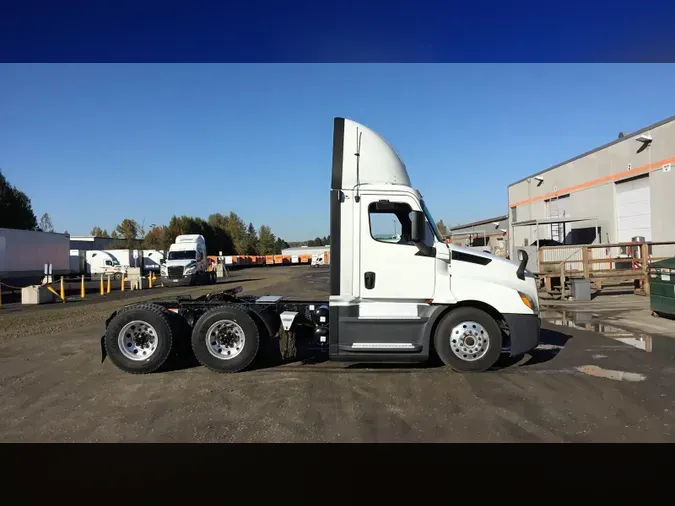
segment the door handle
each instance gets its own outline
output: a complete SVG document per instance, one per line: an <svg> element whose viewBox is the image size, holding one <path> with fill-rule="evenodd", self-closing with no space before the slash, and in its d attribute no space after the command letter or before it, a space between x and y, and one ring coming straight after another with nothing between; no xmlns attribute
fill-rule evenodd
<svg viewBox="0 0 675 506"><path fill-rule="evenodd" d="M364 274L364 278L365 288L368 289L373 289L375 284L375 273L369 271Z"/></svg>

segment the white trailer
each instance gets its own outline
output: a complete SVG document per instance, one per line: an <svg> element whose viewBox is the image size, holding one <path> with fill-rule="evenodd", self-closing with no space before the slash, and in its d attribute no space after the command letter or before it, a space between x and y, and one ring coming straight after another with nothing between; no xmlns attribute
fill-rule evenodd
<svg viewBox="0 0 675 506"><path fill-rule="evenodd" d="M0 281L17 286L24 286L34 284L39 284L44 276L44 264L51 264L53 276L68 275L70 268L69 260L70 240L69 235L57 233L0 228Z"/></svg>
<svg viewBox="0 0 675 506"><path fill-rule="evenodd" d="M164 263L161 268L162 283L166 286L172 286L203 284L215 284L217 279L215 271L207 271L208 265L205 240L203 236L198 234L186 234L177 236L174 243L170 247Z"/></svg>
<svg viewBox="0 0 675 506"><path fill-rule="evenodd" d="M527 253L519 250L520 264L491 254L446 244L420 192L411 185L406 166L391 145L374 131L349 119L335 118L334 128L330 202L330 297L323 301L304 301L269 295L261 297L236 295L241 289L227 290L198 297L126 305L108 318L102 342L103 360L107 354L118 368L131 373L148 373L161 368L180 339L191 340L191 350L202 365L217 372L243 371L256 357L261 341L275 337L281 327L301 339L304 335L327 353L328 359L344 362L424 362L434 354L455 371L489 371L504 352L516 357L538 346L540 329L539 303L534 275L526 270ZM392 236L392 221L396 221L397 239L378 240L378 235Z"/></svg>
<svg viewBox="0 0 675 506"><path fill-rule="evenodd" d="M142 250L143 264L145 270L149 272L153 272L157 275L159 275L161 270L161 266L165 260L165 255L163 251L157 250Z"/></svg>
<svg viewBox="0 0 675 506"><path fill-rule="evenodd" d="M125 276L128 268L120 264L116 257L112 256L109 252L102 250L70 250L70 276L84 276L88 278L96 278L101 276L108 277L118 280Z"/></svg>
<svg viewBox="0 0 675 506"><path fill-rule="evenodd" d="M120 265L127 268L134 267L142 267L141 262L139 259L139 254L138 250L130 249L107 249L102 251L104 251L116 258Z"/></svg>

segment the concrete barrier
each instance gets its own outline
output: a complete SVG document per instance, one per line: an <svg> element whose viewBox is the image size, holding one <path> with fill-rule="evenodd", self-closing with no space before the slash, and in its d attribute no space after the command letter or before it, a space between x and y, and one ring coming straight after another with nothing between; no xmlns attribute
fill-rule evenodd
<svg viewBox="0 0 675 506"><path fill-rule="evenodd" d="M129 268L127 272L127 278L129 281L131 290L137 290L142 289L142 283L141 268Z"/></svg>
<svg viewBox="0 0 675 506"><path fill-rule="evenodd" d="M53 303L56 298L54 294L49 291L46 287L39 285L33 285L21 288L21 303L24 304L33 304L31 305L40 304Z"/></svg>

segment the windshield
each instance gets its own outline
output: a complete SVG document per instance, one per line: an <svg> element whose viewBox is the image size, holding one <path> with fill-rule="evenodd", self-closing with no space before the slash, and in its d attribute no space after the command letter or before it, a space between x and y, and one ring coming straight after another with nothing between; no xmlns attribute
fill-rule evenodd
<svg viewBox="0 0 675 506"><path fill-rule="evenodd" d="M117 266L120 265L120 262L115 258L112 259L112 264L113 266Z"/></svg>
<svg viewBox="0 0 675 506"><path fill-rule="evenodd" d="M196 250L188 250L186 251L170 251L168 254L168 260L194 260L196 257Z"/></svg>
<svg viewBox="0 0 675 506"><path fill-rule="evenodd" d="M440 242L445 242L445 239L442 237L440 232L437 227L436 223L431 214L424 201L422 200L421 202L423 210L427 220L431 226L433 232L436 238Z"/></svg>

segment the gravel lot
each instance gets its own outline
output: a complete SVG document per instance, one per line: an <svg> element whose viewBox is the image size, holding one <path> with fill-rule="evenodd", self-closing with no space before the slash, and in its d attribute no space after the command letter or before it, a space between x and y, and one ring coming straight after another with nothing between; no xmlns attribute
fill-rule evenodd
<svg viewBox="0 0 675 506"><path fill-rule="evenodd" d="M94 324L104 322L111 312L117 308L128 303L160 299L171 299L179 295L188 295L197 296L227 288L245 284L247 290L262 290L266 287L289 279L295 274L293 270L304 268L299 266L289 266L264 269L245 269L231 273L230 277L215 285L191 287L157 288L134 291L115 291L108 295L90 294L83 300L78 297L72 297L64 304L60 302L46 305L30 306L15 304L0 307L0 341L13 338L75 330Z"/></svg>
<svg viewBox="0 0 675 506"><path fill-rule="evenodd" d="M467 441L510 442L675 442L675 367L671 361L584 330L545 325L542 345L526 360L490 373L459 375L440 367L371 367L330 363L276 365L259 363L253 370L233 375L218 375L187 361L166 372L142 376L127 375L107 361L101 365L99 339L103 329L103 318L119 301L81 309L94 312L102 317L86 317L94 323L73 325L71 331L4 339L0 346L0 441L119 442L438 442ZM328 270L291 267L269 272L270 279L242 283L248 293L313 297L327 293ZM54 309L34 311L34 322ZM6 319L10 314L0 317L0 327Z"/></svg>

